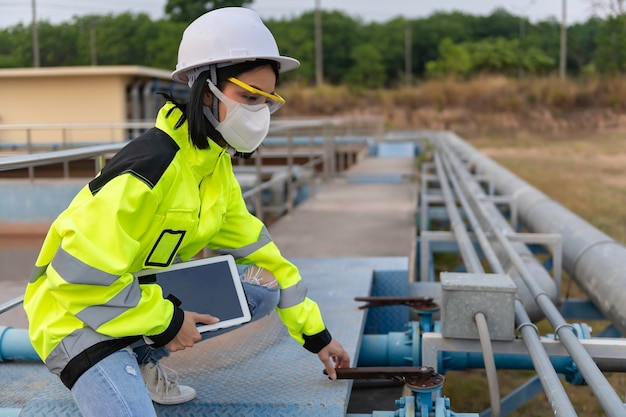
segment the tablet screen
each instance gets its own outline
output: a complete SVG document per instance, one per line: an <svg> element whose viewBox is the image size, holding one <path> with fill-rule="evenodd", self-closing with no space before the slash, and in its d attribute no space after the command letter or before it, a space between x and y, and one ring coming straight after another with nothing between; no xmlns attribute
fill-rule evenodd
<svg viewBox="0 0 626 417"><path fill-rule="evenodd" d="M211 325L198 325L198 331L203 332L232 326L250 321L250 313L247 302L233 258L229 255L214 257L175 264L167 270L146 270L136 274L143 282L148 277L162 287L164 298L171 294L181 301L180 309L201 313L207 313L219 318L221 322Z"/></svg>

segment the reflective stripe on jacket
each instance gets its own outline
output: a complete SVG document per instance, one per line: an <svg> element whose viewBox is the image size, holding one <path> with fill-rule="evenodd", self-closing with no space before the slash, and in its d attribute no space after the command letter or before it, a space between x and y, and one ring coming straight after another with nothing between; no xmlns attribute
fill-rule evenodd
<svg viewBox="0 0 626 417"><path fill-rule="evenodd" d="M309 350L317 352L330 341L317 304L306 296L306 288L296 267L281 255L262 222L248 212L226 151L212 142L209 149L198 150L190 142L186 123L176 130L174 126L183 113L169 102L160 111L154 128L132 141L115 155L98 176L83 188L53 223L44 241L32 278L26 289L24 304L30 322L29 333L34 348L52 372L60 374L66 385L77 378L75 369L65 369L67 365L81 362L78 373L84 372L85 361L97 360L145 335L163 346L175 336L182 324L183 312L163 296L158 285L139 283L132 273L147 268L166 268L179 256L183 260L189 260L207 246L217 253L231 253L240 263L257 265L273 273L282 291L277 312L293 338Z"/></svg>

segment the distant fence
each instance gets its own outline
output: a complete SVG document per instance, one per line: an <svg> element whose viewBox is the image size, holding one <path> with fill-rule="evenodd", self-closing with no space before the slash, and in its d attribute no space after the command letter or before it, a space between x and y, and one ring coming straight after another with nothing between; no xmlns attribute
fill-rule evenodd
<svg viewBox="0 0 626 417"><path fill-rule="evenodd" d="M144 131L154 126L154 120L137 120L120 123L58 123L0 124L0 150L19 151L30 153L46 150L55 150L109 143L119 143L128 141L139 135ZM354 117L295 118L273 119L270 129L270 135L280 135L285 133L298 134L302 136L309 136L335 134L358 137L366 136L380 141L383 134L383 118L376 116L356 116Z"/></svg>
<svg viewBox="0 0 626 417"><path fill-rule="evenodd" d="M382 118L334 118L277 120L272 124L269 137L250 160L239 159L234 164L235 172L243 172L253 175L253 183L244 188L243 196L251 205L251 209L259 218L264 218L264 210L279 215L293 209L297 191L305 182L310 193L314 192L316 178L326 179L347 168L369 144L382 140L383 128ZM4 143L5 157L0 157L0 172L20 170L27 170L27 183L14 181L4 182L5 192L4 205L11 205L11 201L15 201L14 207L2 207L5 213L16 211L18 207L23 207L29 193L38 190L38 198L45 198L45 189L54 190L49 184L43 186L36 175L35 167L56 165L61 167L61 178L68 179L73 177L70 167L71 162L93 160L93 174L99 172L108 160L129 141L120 141L113 143L86 145L82 142L70 143L33 142L28 140L34 130L58 129L65 135L74 128L83 129L90 127L97 129L136 129L138 133L152 127L155 123L138 123L101 125L0 125L0 130L23 130L27 140L21 146ZM272 200L271 204L263 204L263 192L279 189L284 186L284 198ZM279 171L269 169L267 165L270 160L279 160L283 169ZM67 182L67 188L77 187ZM52 191L58 197L65 194ZM26 211L20 215L27 215Z"/></svg>

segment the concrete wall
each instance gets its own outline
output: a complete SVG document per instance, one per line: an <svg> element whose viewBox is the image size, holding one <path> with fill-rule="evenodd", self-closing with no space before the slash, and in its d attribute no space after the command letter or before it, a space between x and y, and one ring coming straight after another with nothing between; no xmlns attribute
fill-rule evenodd
<svg viewBox="0 0 626 417"><path fill-rule="evenodd" d="M102 142L121 141L127 139L127 133L118 125L137 117L132 111L130 90L133 85L150 83L156 80L161 83L171 83L170 73L166 71L134 66L113 66L107 67L24 68L20 69L0 69L0 89L2 96L0 103L0 145L12 144L25 145L29 143L36 144L82 144L86 142ZM86 124L117 124L117 127L88 128L77 126ZM29 125L30 130L23 126L6 130L2 129L2 125L17 125ZM42 124L71 125L76 126L50 126L43 128Z"/></svg>
<svg viewBox="0 0 626 417"><path fill-rule="evenodd" d="M49 180L38 180L33 183L27 180L0 180L0 190L3 196L0 200L0 221L8 223L51 223L54 218L64 210L78 192L91 179L83 179Z"/></svg>
<svg viewBox="0 0 626 417"><path fill-rule="evenodd" d="M0 121L4 124L18 124L35 123L39 124L80 123L120 123L126 121L125 79L119 76L103 76L57 77L53 79L28 77L7 79L0 79L0 89L4 98L0 103ZM121 140L123 132L120 128L115 130L109 129L79 129L67 131L64 139L63 131L57 128L32 130L31 139L33 143L50 143ZM27 138L24 129L14 131L0 131L0 142L19 143L24 142Z"/></svg>

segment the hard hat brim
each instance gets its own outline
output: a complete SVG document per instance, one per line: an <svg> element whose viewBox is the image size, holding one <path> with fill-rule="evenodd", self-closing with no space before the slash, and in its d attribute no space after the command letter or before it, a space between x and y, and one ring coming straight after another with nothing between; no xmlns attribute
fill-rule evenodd
<svg viewBox="0 0 626 417"><path fill-rule="evenodd" d="M242 59L217 61L211 62L203 62L177 69L172 74L172 80L182 83L188 83L188 78L186 73L192 69L210 65L211 64L217 64L220 66L226 66L248 61L253 61L258 59L262 59L279 62L279 73L281 73L293 70L300 66L300 62L296 59L290 57L282 56L277 57L275 56L257 56L253 57L249 57ZM228 64L226 65L219 65L220 64Z"/></svg>

